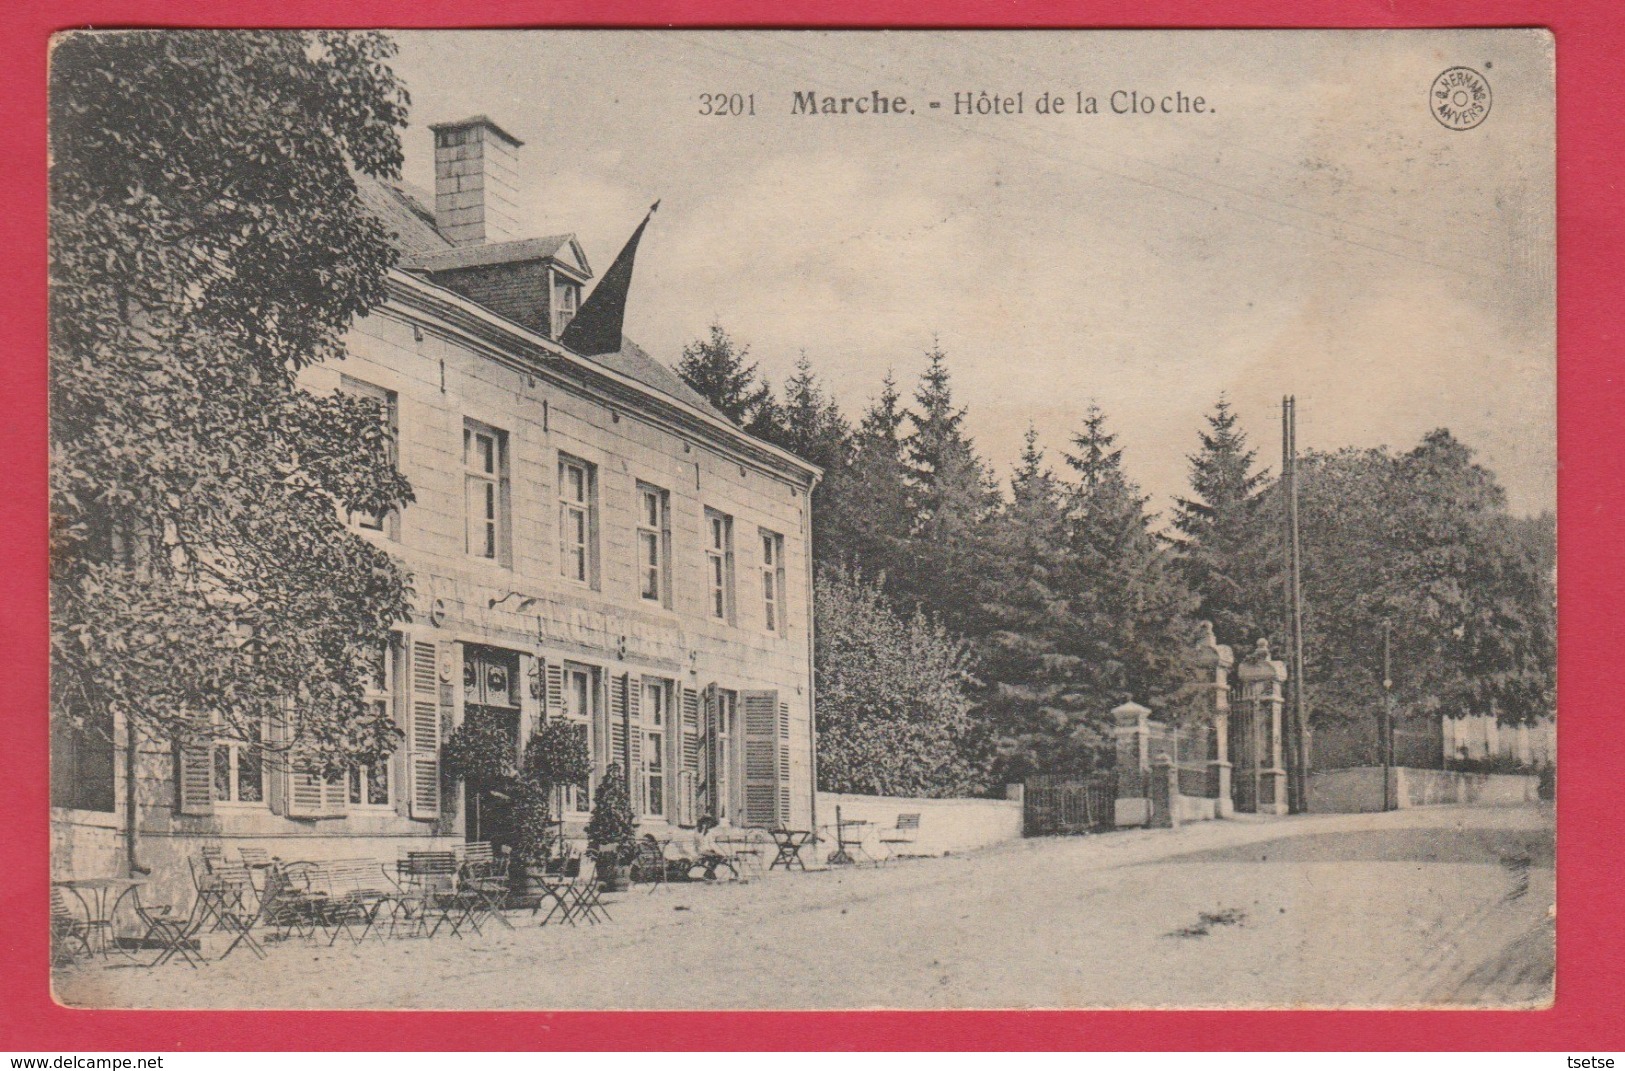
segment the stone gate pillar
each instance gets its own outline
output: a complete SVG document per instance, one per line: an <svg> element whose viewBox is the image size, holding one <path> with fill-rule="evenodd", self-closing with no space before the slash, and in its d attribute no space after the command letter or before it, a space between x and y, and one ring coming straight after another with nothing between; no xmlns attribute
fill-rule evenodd
<svg viewBox="0 0 1625 1071"><path fill-rule="evenodd" d="M1225 818L1235 813L1232 795L1232 765L1229 752L1230 678L1235 659L1231 646L1217 643L1211 622L1203 621L1191 656L1196 678L1192 686L1197 712L1210 726L1211 738L1208 748L1208 795L1215 800L1216 817Z"/></svg>
<svg viewBox="0 0 1625 1071"><path fill-rule="evenodd" d="M1286 663L1271 659L1267 640L1260 638L1253 652L1235 670L1242 687L1242 732L1236 734L1244 753L1238 756L1238 776L1250 778L1252 782L1237 792L1238 809L1281 815L1288 813L1285 770L1283 764L1282 718L1284 703L1283 685L1287 678Z"/></svg>

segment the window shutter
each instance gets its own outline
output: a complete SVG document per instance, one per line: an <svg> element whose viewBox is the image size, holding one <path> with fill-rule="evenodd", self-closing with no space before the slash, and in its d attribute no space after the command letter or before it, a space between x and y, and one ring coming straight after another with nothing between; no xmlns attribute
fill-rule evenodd
<svg viewBox="0 0 1625 1071"><path fill-rule="evenodd" d="M744 735L744 825L756 827L772 828L781 825L779 811L779 704L777 691L746 691L742 695Z"/></svg>
<svg viewBox="0 0 1625 1071"><path fill-rule="evenodd" d="M548 721L564 717L564 674L562 662L550 660L545 663L543 677L545 682L544 715Z"/></svg>
<svg viewBox="0 0 1625 1071"><path fill-rule="evenodd" d="M212 744L208 742L186 741L175 742L175 811L180 814L193 815L209 815L213 813L212 785Z"/></svg>
<svg viewBox="0 0 1625 1071"><path fill-rule="evenodd" d="M677 773L676 819L678 826L691 827L696 824L695 810L696 806L695 775L692 770L684 769Z"/></svg>
<svg viewBox="0 0 1625 1071"><path fill-rule="evenodd" d="M718 691L716 683L706 685L703 694L703 715L700 720L700 733L698 744L697 793L700 805L710 817L719 818L723 812L721 794L718 720L719 716Z"/></svg>
<svg viewBox="0 0 1625 1071"><path fill-rule="evenodd" d="M286 813L288 817L301 818L317 818L326 815L326 786L319 774L291 768L287 774Z"/></svg>
<svg viewBox="0 0 1625 1071"><path fill-rule="evenodd" d="M789 744L790 732L790 711L788 703L780 701L779 706L778 728L779 738L778 750L779 796L779 825L786 827L791 826L791 753Z"/></svg>
<svg viewBox="0 0 1625 1071"><path fill-rule="evenodd" d="M683 687L681 698L681 766L683 770L698 773L700 766L700 745L702 737L699 714L699 696L695 690Z"/></svg>
<svg viewBox="0 0 1625 1071"><path fill-rule="evenodd" d="M690 827L697 822L698 794L700 774L700 746L702 739L699 714L699 695L695 690L684 687L681 692L679 769L677 775L677 792L678 824Z"/></svg>
<svg viewBox="0 0 1625 1071"><path fill-rule="evenodd" d="M438 645L432 640L414 638L409 641L408 690L409 703L407 734L409 815L416 819L437 819L440 813L440 724L438 670Z"/></svg>
<svg viewBox="0 0 1625 1071"><path fill-rule="evenodd" d="M626 768L626 694L627 678L625 674L615 674L610 678L608 711L609 723L609 751L606 761L606 766L611 763L619 764L630 783L631 771Z"/></svg>
<svg viewBox="0 0 1625 1071"><path fill-rule="evenodd" d="M323 785L323 799L322 814L326 817L342 817L347 813L348 799L348 783L346 775L326 780Z"/></svg>
<svg viewBox="0 0 1625 1071"><path fill-rule="evenodd" d="M640 815L646 812L646 779L643 775L643 758L642 754L643 736L640 718L640 704L641 680L634 676L628 675L622 678L625 690L627 714L631 727L630 731L628 768L629 794L634 813Z"/></svg>

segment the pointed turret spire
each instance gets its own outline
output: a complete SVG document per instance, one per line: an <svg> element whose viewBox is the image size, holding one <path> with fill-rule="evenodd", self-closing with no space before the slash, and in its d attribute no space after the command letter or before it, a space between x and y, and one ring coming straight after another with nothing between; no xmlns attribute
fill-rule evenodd
<svg viewBox="0 0 1625 1071"><path fill-rule="evenodd" d="M559 342L584 356L595 356L619 351L622 347L624 315L632 277L635 256L642 234L660 204L657 199L604 275L598 285L563 331Z"/></svg>

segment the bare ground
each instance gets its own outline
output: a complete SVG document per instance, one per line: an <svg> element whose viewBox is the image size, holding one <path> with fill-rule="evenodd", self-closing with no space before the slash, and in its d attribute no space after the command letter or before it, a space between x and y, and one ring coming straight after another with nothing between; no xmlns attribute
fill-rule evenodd
<svg viewBox="0 0 1625 1071"><path fill-rule="evenodd" d="M175 962L153 971L121 962L68 968L54 978L58 1001L73 1006L158 1008L528 1009L605 1008L1538 1007L1551 1002L1554 971L1553 815L1546 806L1492 809L1433 808L1393 813L1205 823L1180 829L1028 841L966 856L899 862L884 868L783 874L743 885L685 886L615 898L613 924L589 928L537 927L523 914L512 932L488 926L482 936L319 945L298 941L271 946L263 963L242 952L195 970Z"/></svg>

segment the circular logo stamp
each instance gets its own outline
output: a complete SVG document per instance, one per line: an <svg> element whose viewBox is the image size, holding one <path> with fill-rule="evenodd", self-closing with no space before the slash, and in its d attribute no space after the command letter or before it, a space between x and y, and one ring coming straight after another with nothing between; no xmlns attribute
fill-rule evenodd
<svg viewBox="0 0 1625 1071"><path fill-rule="evenodd" d="M1452 67L1440 73L1433 83L1429 95L1430 109L1435 118L1448 129L1463 131L1478 126L1490 112L1492 100L1491 89L1485 77L1479 71L1466 67Z"/></svg>

